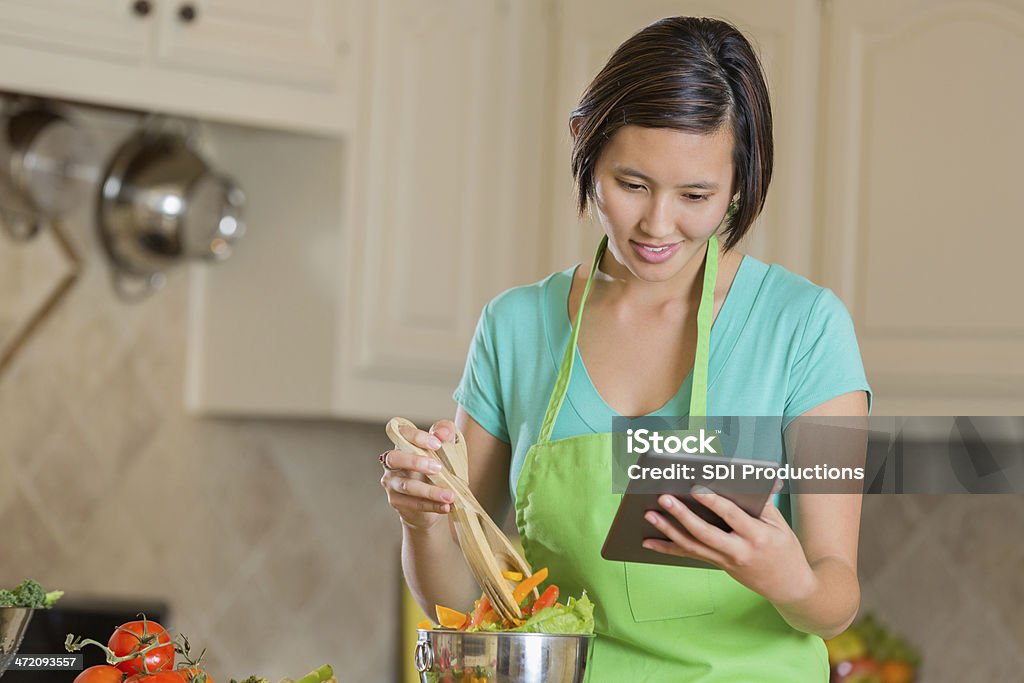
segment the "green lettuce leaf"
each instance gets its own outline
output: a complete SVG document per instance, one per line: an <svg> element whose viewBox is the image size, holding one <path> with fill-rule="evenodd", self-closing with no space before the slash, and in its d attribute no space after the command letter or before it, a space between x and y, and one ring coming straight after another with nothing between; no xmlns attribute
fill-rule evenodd
<svg viewBox="0 0 1024 683"><path fill-rule="evenodd" d="M567 606L553 606L545 608L531 617L522 625L509 631L516 632L558 634L594 634L594 606L584 591L578 600L570 597Z"/></svg>
<svg viewBox="0 0 1024 683"><path fill-rule="evenodd" d="M594 605L584 591L578 600L570 597L567 605L559 605L546 608L531 617L523 624L516 628L507 629L498 624L492 623L484 624L475 628L467 629L467 632L518 632L577 635L594 633Z"/></svg>

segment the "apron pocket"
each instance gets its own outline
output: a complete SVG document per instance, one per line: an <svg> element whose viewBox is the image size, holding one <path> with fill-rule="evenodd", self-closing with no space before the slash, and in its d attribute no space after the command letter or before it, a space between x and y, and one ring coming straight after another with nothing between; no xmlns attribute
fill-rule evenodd
<svg viewBox="0 0 1024 683"><path fill-rule="evenodd" d="M625 567L626 593L634 621L640 622L682 618L714 613L714 603L711 590L710 572L714 570L626 562Z"/></svg>

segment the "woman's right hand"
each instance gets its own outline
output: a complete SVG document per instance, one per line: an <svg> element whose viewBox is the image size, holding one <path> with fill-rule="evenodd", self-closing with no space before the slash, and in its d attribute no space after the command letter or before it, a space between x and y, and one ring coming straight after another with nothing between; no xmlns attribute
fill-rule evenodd
<svg viewBox="0 0 1024 683"><path fill-rule="evenodd" d="M426 475L441 471L441 463L430 458L398 450L389 450L384 453L385 471L380 481L387 494L389 503L399 514L405 526L415 530L426 530L443 520L450 511L454 496L451 490L431 484ZM412 443L425 449L434 450L440 448L442 440L449 441L454 438L455 426L449 419L434 423L429 432L421 430L403 430L402 435Z"/></svg>

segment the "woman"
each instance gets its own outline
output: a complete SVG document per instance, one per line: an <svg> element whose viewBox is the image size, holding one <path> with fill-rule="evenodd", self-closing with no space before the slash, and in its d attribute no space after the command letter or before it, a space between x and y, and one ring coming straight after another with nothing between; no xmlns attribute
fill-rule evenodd
<svg viewBox="0 0 1024 683"><path fill-rule="evenodd" d="M734 249L763 207L772 169L771 111L761 68L749 43L737 29L719 20L678 17L655 22L623 43L588 88L570 119L572 163L581 215L592 208L605 232L592 269L572 267L536 283L504 292L484 307L455 398L459 405L454 423L465 435L470 455L470 486L494 519L504 519L512 505L531 565L547 567L566 595L587 590L596 605L597 634L590 681L828 681L828 664L822 639L840 633L853 619L860 604L856 560L860 497L853 495L795 497L793 515L798 534L770 499L758 519L713 493L696 496L734 526L730 535L709 526L672 496L659 498L663 511L648 520L671 540L643 542L656 551L708 560L725 571L606 561L598 553L619 500L611 492L609 434L613 415L782 415L784 426L799 415L866 416L870 395L849 315L835 294L789 272L742 255ZM454 496L424 480L429 461L398 451L387 451L382 484L403 522L403 567L412 592L429 613L435 604L469 605L478 591L444 522ZM412 439L430 449L452 436L452 422L442 421Z"/></svg>

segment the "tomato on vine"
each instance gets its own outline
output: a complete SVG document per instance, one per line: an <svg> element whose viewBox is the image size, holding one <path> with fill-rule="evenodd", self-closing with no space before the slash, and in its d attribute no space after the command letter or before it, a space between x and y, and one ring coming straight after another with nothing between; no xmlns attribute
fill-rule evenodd
<svg viewBox="0 0 1024 683"><path fill-rule="evenodd" d="M115 664L117 668L129 675L151 673L172 669L174 662L174 647L166 630L157 622L144 619L125 623L115 629L109 640L107 645L116 657L123 657L140 652L139 656ZM167 646L150 647L159 643ZM156 680L149 683L161 683Z"/></svg>
<svg viewBox="0 0 1024 683"><path fill-rule="evenodd" d="M188 683L185 675L179 670L162 670L152 673L142 673L131 676L123 683Z"/></svg>
<svg viewBox="0 0 1024 683"><path fill-rule="evenodd" d="M73 683L121 683L124 676L124 672L114 666L108 665L95 665L85 669L76 676Z"/></svg>

